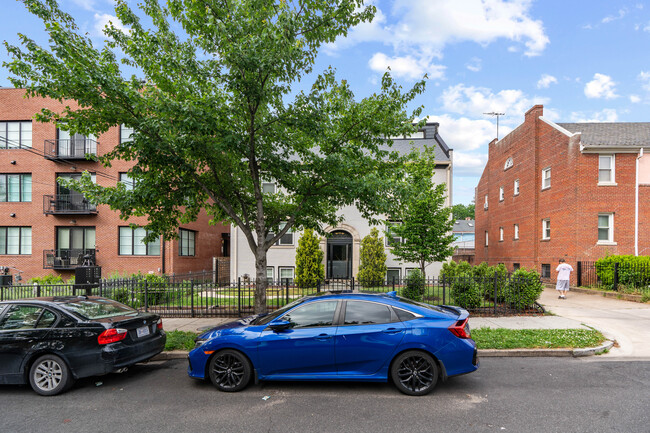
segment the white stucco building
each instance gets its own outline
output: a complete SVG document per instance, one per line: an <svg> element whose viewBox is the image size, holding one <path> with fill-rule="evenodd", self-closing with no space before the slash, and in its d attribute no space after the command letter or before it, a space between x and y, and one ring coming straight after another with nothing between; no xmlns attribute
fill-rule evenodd
<svg viewBox="0 0 650 433"><path fill-rule="evenodd" d="M345 206L338 211L344 217L344 221L336 227L326 227L324 231L331 234L327 237L322 237L320 244L324 253L325 279L343 279L356 278L359 269L361 240L371 232L372 226L361 215L355 206ZM452 188L453 152L438 134L438 123L428 123L418 133L406 139L394 139L393 150L408 152L412 147L435 146L435 155L436 167L433 181L437 184L446 183L447 190L446 206L451 206L452 200L451 194ZM274 280L293 279L295 274L295 263L296 251L301 232L286 233L278 243L270 248L267 254L267 278ZM232 279L245 276L255 277L255 264L254 257L241 230L235 227L231 227L230 275ZM384 234L386 226L377 227L384 238L387 259L386 263L388 271L386 276L388 280L404 278L411 269L419 268L417 264L401 262L392 255L392 248L387 245ZM438 276L442 263L433 263L426 268L427 278Z"/></svg>

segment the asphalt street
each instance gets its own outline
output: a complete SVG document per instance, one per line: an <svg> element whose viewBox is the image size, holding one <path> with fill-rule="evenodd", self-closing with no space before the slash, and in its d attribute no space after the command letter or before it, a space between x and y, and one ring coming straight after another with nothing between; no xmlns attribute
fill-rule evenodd
<svg viewBox="0 0 650 433"><path fill-rule="evenodd" d="M185 360L158 361L137 366L125 373L81 380L68 393L55 397L39 397L28 387L0 386L0 432L205 432L493 432L649 432L650 416L647 409L650 398L650 361L605 361L596 356L588 358L485 358L479 370L469 375L457 377L439 385L433 393L424 397L405 397L389 384L341 383L262 383L233 394L219 392L209 384L187 378Z"/></svg>

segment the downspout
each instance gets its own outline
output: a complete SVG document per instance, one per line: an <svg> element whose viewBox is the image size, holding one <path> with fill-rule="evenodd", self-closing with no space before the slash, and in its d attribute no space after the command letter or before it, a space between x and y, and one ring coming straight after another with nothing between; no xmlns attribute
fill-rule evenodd
<svg viewBox="0 0 650 433"><path fill-rule="evenodd" d="M641 147L639 153L638 157L636 159L636 165L635 188L635 251L634 255L638 257L638 245L639 223L639 215L638 217L639 209L639 162L643 155L643 147Z"/></svg>

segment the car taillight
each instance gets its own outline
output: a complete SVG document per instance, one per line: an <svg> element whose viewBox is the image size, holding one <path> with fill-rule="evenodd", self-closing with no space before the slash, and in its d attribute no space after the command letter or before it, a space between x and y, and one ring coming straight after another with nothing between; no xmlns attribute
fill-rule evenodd
<svg viewBox="0 0 650 433"><path fill-rule="evenodd" d="M163 330L163 323L162 319L159 319L157 323L157 329L159 330Z"/></svg>
<svg viewBox="0 0 650 433"><path fill-rule="evenodd" d="M468 319L463 320L459 320L453 325L448 328L453 334L460 338L466 339L471 338L470 334L470 330L469 326Z"/></svg>
<svg viewBox="0 0 650 433"><path fill-rule="evenodd" d="M120 328L110 328L101 333L98 337L98 343L101 345L117 342L122 340L126 338L127 334L127 330Z"/></svg>

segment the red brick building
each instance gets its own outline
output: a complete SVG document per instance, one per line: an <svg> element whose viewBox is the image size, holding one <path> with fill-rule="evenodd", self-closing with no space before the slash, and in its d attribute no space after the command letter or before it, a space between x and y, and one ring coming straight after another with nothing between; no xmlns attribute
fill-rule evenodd
<svg viewBox="0 0 650 433"><path fill-rule="evenodd" d="M524 123L502 139L490 143L488 161L476 190L476 263L504 264L511 270L521 267L537 269L543 277L555 280L555 269L561 257L575 267L576 261L593 261L608 254L650 255L650 123L554 123L543 117L543 107L537 104L526 113Z"/></svg>
<svg viewBox="0 0 650 433"><path fill-rule="evenodd" d="M142 229L129 229L128 223L146 224L146 217L133 218L126 222L107 206L93 206L78 192L61 187L56 181L57 176L71 177L80 176L83 171L90 171L99 185L114 186L120 181L132 185L127 174L133 162L117 161L109 168L85 159L85 153L103 154L128 137L130 131L123 127L115 127L98 137L71 136L50 123L39 123L31 118L44 107L61 111L64 105L56 101L39 98L25 99L23 89L1 88L0 93L0 267L9 267L15 276L21 270L23 279L50 274L62 274L66 279L74 274L74 269L82 264L84 256L102 268L102 275L107 276L113 273L183 273L191 271L212 270L213 257L223 256L227 248L228 226L208 224L210 218L203 212L195 222L181 226L178 239L145 245L140 240L146 232Z"/></svg>

